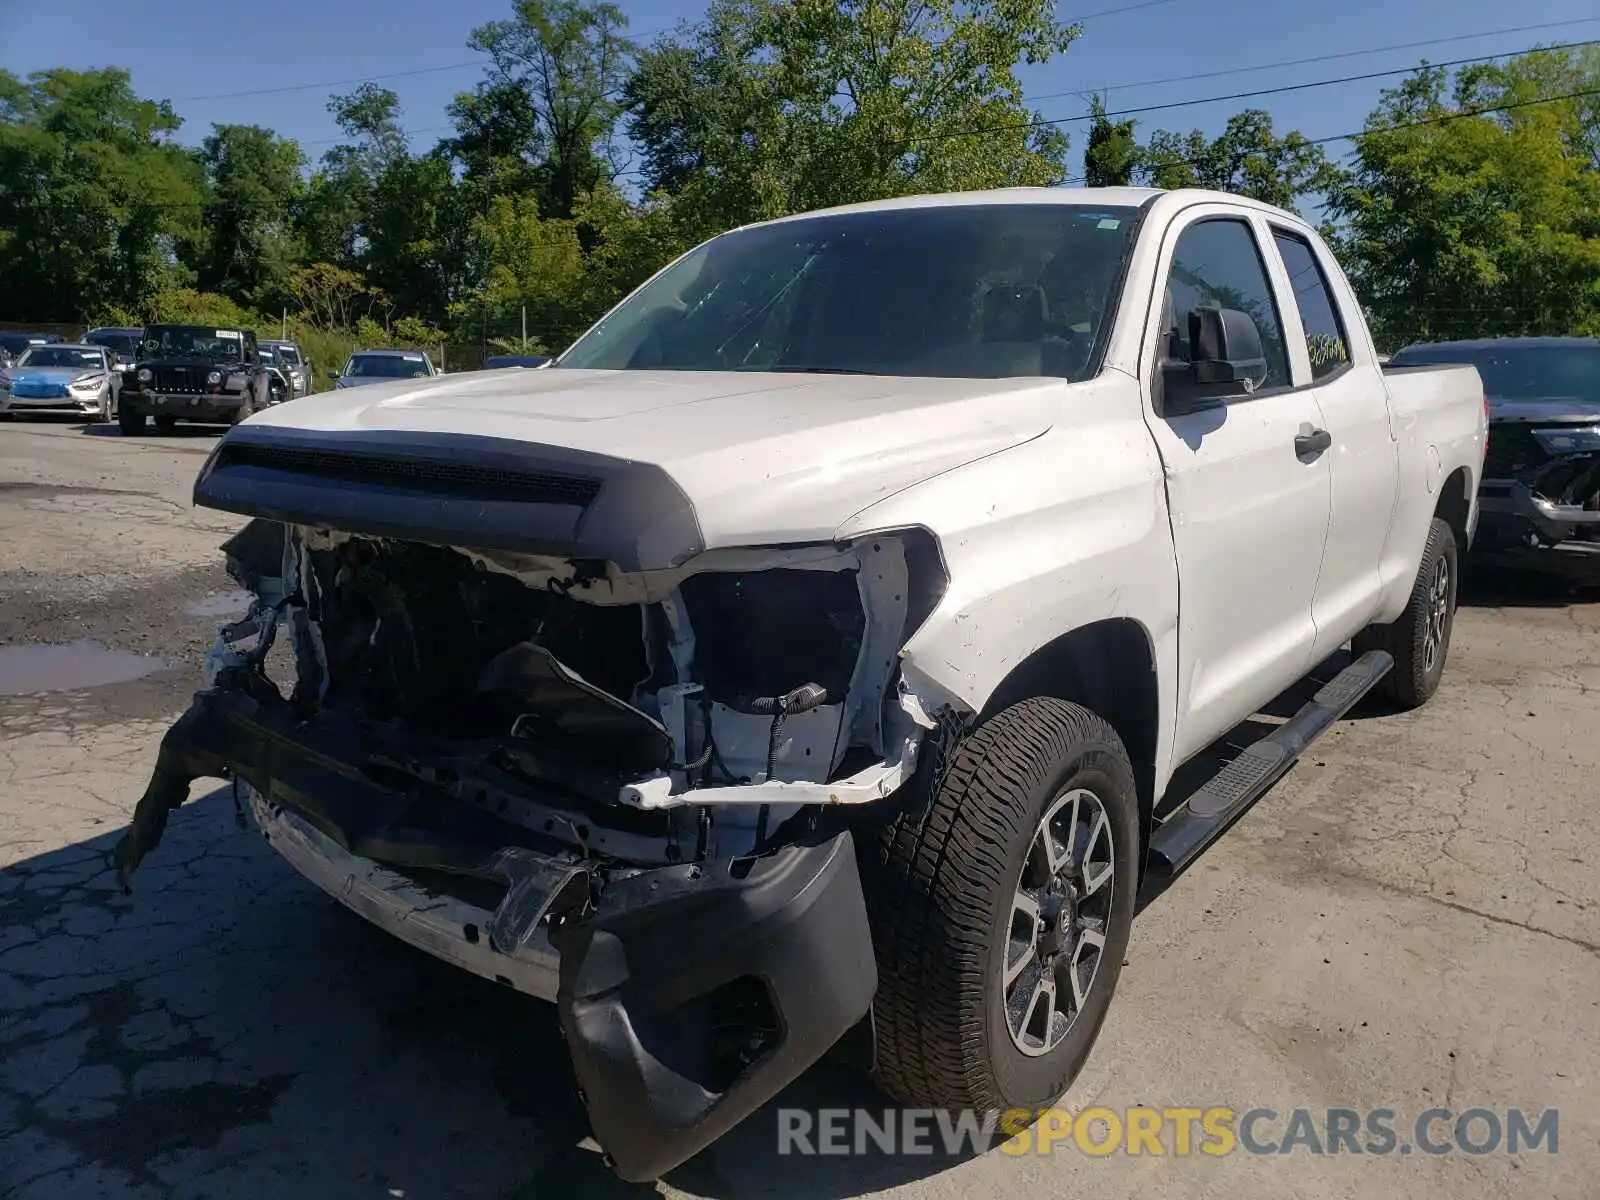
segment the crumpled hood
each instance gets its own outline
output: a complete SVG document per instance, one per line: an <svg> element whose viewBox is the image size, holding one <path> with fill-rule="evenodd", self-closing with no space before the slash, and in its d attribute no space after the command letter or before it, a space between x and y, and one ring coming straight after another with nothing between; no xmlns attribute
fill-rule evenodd
<svg viewBox="0 0 1600 1200"><path fill-rule="evenodd" d="M659 467L693 508L704 547L828 540L845 520L889 495L956 467L1039 436L1050 427L1066 385L1055 379L932 379L828 374L581 370L556 368L514 372L484 371L417 380L392 381L321 395L256 414L227 437L245 445L255 433L304 431L319 443L366 453L433 437L486 439L484 444L558 447L592 456Z"/></svg>
<svg viewBox="0 0 1600 1200"><path fill-rule="evenodd" d="M1568 423L1600 423L1600 401L1576 398L1568 399L1509 400L1490 397L1490 424Z"/></svg>

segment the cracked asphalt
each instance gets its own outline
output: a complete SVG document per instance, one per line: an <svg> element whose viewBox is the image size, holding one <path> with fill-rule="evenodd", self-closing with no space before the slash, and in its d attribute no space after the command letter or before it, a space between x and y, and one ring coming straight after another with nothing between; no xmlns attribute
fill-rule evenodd
<svg viewBox="0 0 1600 1200"><path fill-rule="evenodd" d="M633 1197L1019 1197L1079 1193L1189 1197L1597 1197L1600 1187L1600 906L1595 825L1600 756L1600 605L1556 588L1492 580L1477 586L1460 612L1444 689L1424 711L1398 716L1361 712L1318 743L1294 772L1140 917L1109 1022L1066 1106L1307 1110L1393 1108L1401 1134L1426 1109L1560 1110L1557 1153L1411 1155L1085 1155L1064 1142L1051 1157L780 1157L771 1108L654 1188L616 1182L591 1148L551 1011L443 967L367 927L286 868L257 834L239 829L230 794L198 788L125 897L112 885L105 860L150 772L159 738L197 685L200 656L234 601L215 548L239 523L189 506L189 485L214 439L200 432L134 441L78 424L0 424L0 1195L11 1197ZM826 1065L800 1080L781 1103L808 1107L885 1106L868 1086Z"/></svg>

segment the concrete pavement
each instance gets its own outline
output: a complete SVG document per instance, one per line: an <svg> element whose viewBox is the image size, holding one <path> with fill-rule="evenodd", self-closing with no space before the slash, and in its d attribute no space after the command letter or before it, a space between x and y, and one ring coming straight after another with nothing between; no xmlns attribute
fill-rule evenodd
<svg viewBox="0 0 1600 1200"><path fill-rule="evenodd" d="M1420 713L1347 720L1136 923L1128 962L1102 1039L1066 1105L1157 1108L1396 1109L1401 1133L1427 1108L1560 1109L1556 1154L1088 1156L1064 1141L1051 1156L796 1158L776 1155L777 1113L768 1109L656 1188L619 1184L591 1151L551 1011L439 965L369 928L292 874L253 831L240 831L226 790L190 802L124 898L104 862L150 772L159 738L197 684L200 653L236 601L215 548L239 522L189 507L188 490L212 437L122 439L115 430L19 422L0 428L0 1194L21 1197L627 1197L1011 1197L1082 1194L1194 1197L1596 1197L1600 1168L1600 882L1596 882L1595 781L1600 771L1600 607L1542 587L1468 597L1441 694ZM842 1069L825 1065L801 1080L781 1102L813 1109L886 1103ZM37 688L40 666L76 687L7 696L7 676ZM7 646L74 645L55 659L6 658ZM1281 1140L1283 1120L1259 1132Z"/></svg>

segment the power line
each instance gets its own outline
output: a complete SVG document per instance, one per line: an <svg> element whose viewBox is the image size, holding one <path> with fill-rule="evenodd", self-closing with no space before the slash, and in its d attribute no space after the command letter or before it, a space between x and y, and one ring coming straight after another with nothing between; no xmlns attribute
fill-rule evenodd
<svg viewBox="0 0 1600 1200"><path fill-rule="evenodd" d="M1106 85L1092 90L1106 92L1217 78L1240 74L1327 62L1490 37L1531 32L1580 24L1600 23L1600 18L1580 18L1420 40L1384 46L1232 68L1186 75ZM1068 91L1037 94L1027 98L1032 101L1078 95L1087 89L1076 89Z"/></svg>
<svg viewBox="0 0 1600 1200"><path fill-rule="evenodd" d="M361 77L340 79L214 94L176 97L170 103L189 103L229 99L353 85L384 80L411 77L427 74L460 70L485 65L481 59L469 62L453 63L402 71L374 74Z"/></svg>
<svg viewBox="0 0 1600 1200"><path fill-rule="evenodd" d="M1344 133L1305 139L1300 145L1321 145L1389 132L1421 127L1581 98L1600 97L1600 88L1593 88L1526 100L1479 107L1435 116ZM146 202L144 207L159 208L200 207L209 202L202 200L168 202ZM1162 162L1162 167L1194 165L1204 162L1203 157ZM1061 181L1063 186L1086 182L1084 176L1070 176ZM980 134L991 130L972 130L970 134Z"/></svg>
<svg viewBox="0 0 1600 1200"><path fill-rule="evenodd" d="M1412 74L1419 70L1419 65L1327 79L1282 85L1269 88L1141 106L1106 112L1105 117L1111 118L1305 90L1354 82ZM906 139L907 144L1023 130L1092 120L1091 113L1061 118L1040 118L1023 122L921 135ZM1539 51L1556 51L1600 45L1600 39L1594 39L1526 48L1427 64L1428 68L1446 68L1492 61ZM440 125L403 131L407 137L450 130L454 126ZM1403 49L1426 43L1407 43L1401 45L1326 57L1330 59L1391 49ZM343 141L342 136L298 143L303 146L327 145ZM1267 66L1303 65L1324 60L1320 56ZM1045 99L1078 93L1068 92L1037 96L1030 99ZM1145 86L1166 82L1178 82L1190 77L1179 78L1151 81ZM1243 71L1266 68L1239 68ZM1231 71L1218 74L1239 73Z"/></svg>
<svg viewBox="0 0 1600 1200"><path fill-rule="evenodd" d="M1300 145L1323 145L1391 132L1446 123L1459 120L1581 98L1600 97L1600 88L1591 88L1550 96L1486 106L1364 129L1352 132L1305 139ZM1203 158L1192 158L1161 162L1161 167L1197 165L1207 160ZM1063 185L1079 184L1085 182L1085 176L1064 178Z"/></svg>
<svg viewBox="0 0 1600 1200"><path fill-rule="evenodd" d="M1067 26L1075 25L1084 21L1136 11L1175 3L1177 0L1143 0L1143 2L1130 4L1080 15L1063 22Z"/></svg>
<svg viewBox="0 0 1600 1200"><path fill-rule="evenodd" d="M1249 99L1373 79L1415 74L1421 67L1410 66L1232 93L1133 107L1105 112L1104 117L1111 118L1190 107L1211 103ZM1037 118L1029 121L920 135L905 139L906 144L1004 132L1012 132L1093 120L1093 113L1060 118ZM1492 61L1496 59L1514 57L1540 50L1552 51L1599 45L1600 40L1588 40L1526 49L1427 64L1430 70Z"/></svg>
<svg viewBox="0 0 1600 1200"><path fill-rule="evenodd" d="M298 91L337 87L467 69L486 65L482 58L470 61L445 64L357 77L237 91L226 93L188 96L172 98L171 103L189 103L288 93ZM632 41L671 31L671 27L661 27L623 36Z"/></svg>

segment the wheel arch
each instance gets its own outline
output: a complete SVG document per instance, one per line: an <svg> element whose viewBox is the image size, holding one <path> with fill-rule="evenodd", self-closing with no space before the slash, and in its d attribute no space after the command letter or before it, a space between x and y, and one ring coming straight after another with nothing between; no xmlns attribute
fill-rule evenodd
<svg viewBox="0 0 1600 1200"><path fill-rule="evenodd" d="M1043 645L1018 664L991 693L977 719L980 723L1018 701L1034 696L1050 696L1082 705L1108 722L1122 740L1132 762L1138 793L1142 863L1153 823L1160 724L1160 690L1154 641L1145 626L1131 617L1117 617L1095 621L1064 634Z"/></svg>
<svg viewBox="0 0 1600 1200"><path fill-rule="evenodd" d="M1472 498L1472 482L1470 472L1466 466L1456 468L1443 483L1433 516L1446 522L1450 527L1455 537L1459 554L1464 556L1468 549L1468 527Z"/></svg>

